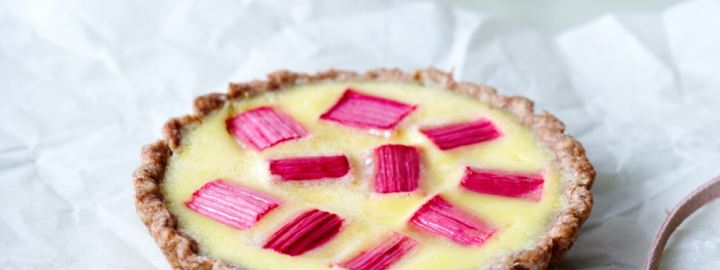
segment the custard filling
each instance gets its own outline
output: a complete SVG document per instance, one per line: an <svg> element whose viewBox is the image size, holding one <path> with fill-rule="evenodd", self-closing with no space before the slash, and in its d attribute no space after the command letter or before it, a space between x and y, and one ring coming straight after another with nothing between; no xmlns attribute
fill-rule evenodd
<svg viewBox="0 0 720 270"><path fill-rule="evenodd" d="M417 242L409 253L391 265L389 269L475 269L505 255L533 247L547 229L548 223L564 204L560 197L560 175L553 163L552 153L540 145L531 131L506 112L494 109L475 99L437 87L395 82L368 81L364 82L326 82L302 85L233 102L206 117L198 124L185 132L181 146L170 159L162 188L169 207L178 218L180 228L198 241L202 254L222 259L249 269L344 269L341 264L364 250L377 245L393 233L401 233ZM270 211L249 228L240 230L192 210L186 204L197 190L217 178L282 199L282 204ZM465 246L412 226L408 222L416 211L431 198L438 194L454 205L483 221L497 231L481 245ZM414 105L414 109L391 130L371 131L320 119L338 100L348 88L370 95ZM327 242L301 255L291 256L263 247L266 240L279 228L308 209L319 209L336 214L344 219L341 231ZM240 142L228 132L226 121L234 115L264 106L269 106L288 115L308 132L301 138L282 142L262 150L254 149ZM420 154L420 175L417 188L411 192L378 193L373 190L373 149L389 144L409 145L417 148ZM460 185L469 168L543 175L542 192L536 199L515 198L474 192ZM346 156L349 163L349 173L337 179L312 181L282 181L270 173L268 161L299 156L331 156L340 154ZM451 149L441 149L421 130L449 123L471 122L478 119L489 119L501 132L503 136L483 142Z"/></svg>

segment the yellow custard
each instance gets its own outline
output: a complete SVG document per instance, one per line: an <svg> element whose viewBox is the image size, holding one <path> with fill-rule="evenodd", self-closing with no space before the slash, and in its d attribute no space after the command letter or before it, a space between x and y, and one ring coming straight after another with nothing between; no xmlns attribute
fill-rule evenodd
<svg viewBox="0 0 720 270"><path fill-rule="evenodd" d="M442 89L413 84L374 82L331 82L303 85L235 102L204 118L200 124L186 132L181 146L170 159L162 188L171 210L178 218L181 229L194 237L199 243L202 254L223 259L249 269L341 269L336 264L381 241L391 232L400 232L418 241L418 246L390 269L475 269L507 254L532 247L547 228L548 221L564 204L559 198L561 176L552 163L552 154L537 143L532 132L507 113L493 109L477 100ZM250 229L238 230L188 209L184 203L192 197L192 193L208 182L219 178L281 198L285 203L271 211ZM330 108L349 86L363 93L418 105L417 109L402 121L388 137L326 121L319 120L319 116ZM482 219L499 230L486 243L477 247L465 247L443 238L413 229L407 225L407 220L423 203L435 194L442 194L448 201ZM261 106L271 106L289 115L304 127L310 135L301 139L284 142L262 151L242 147L227 131L225 120L236 114ZM288 256L262 247L263 240L303 210L316 208L337 214L347 221L340 233L327 243L300 256ZM378 194L372 192L372 175L367 170L372 148L389 143L413 145L421 151L421 168L420 190L412 193ZM545 179L542 198L538 202L473 193L458 187L466 166L521 172L543 172ZM270 178L267 159L282 157L345 154L350 160L351 170L346 179L334 181L279 182ZM490 119L503 133L502 137L488 142L442 151L417 129L422 126L473 120L481 116Z"/></svg>

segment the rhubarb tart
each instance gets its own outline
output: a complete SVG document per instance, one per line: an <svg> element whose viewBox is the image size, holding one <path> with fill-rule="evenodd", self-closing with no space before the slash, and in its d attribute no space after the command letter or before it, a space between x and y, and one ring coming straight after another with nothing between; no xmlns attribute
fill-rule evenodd
<svg viewBox="0 0 720 270"><path fill-rule="evenodd" d="M136 203L138 214L174 269L341 269L358 270L407 269L548 269L557 264L573 243L592 206L591 187L595 174L578 141L563 133L564 125L549 113L534 114L532 102L524 98L502 96L490 87L455 82L450 74L431 69L408 72L393 70L374 70L362 74L333 70L312 75L281 71L270 74L266 80L231 84L228 92L205 95L195 99L195 114L169 120L164 127L164 139L144 147L142 164L135 173Z"/></svg>

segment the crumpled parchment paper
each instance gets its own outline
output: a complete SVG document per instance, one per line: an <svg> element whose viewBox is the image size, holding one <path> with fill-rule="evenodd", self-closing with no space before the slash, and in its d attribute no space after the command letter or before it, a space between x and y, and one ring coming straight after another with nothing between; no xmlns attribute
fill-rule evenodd
<svg viewBox="0 0 720 270"><path fill-rule="evenodd" d="M523 95L534 99L538 108L550 110L566 122L569 131L583 143L598 173L594 191L597 203L577 242L560 269L638 269L642 265L651 240L666 212L685 194L720 172L720 2L714 0L686 2L655 14L631 15L606 15L556 35L546 35L512 26L498 18L430 2L319 1L90 1L4 1L0 7L0 269L170 269L134 212L131 173L138 164L140 146L160 138L160 127L167 118L188 113L194 96L213 91L224 91L227 82L258 78L271 71L281 69L312 72L333 67L360 71L380 67L400 67L406 70L431 66L453 71L457 79L493 85L505 94ZM688 220L672 239L663 260L665 269L720 269L720 204L714 203Z"/></svg>

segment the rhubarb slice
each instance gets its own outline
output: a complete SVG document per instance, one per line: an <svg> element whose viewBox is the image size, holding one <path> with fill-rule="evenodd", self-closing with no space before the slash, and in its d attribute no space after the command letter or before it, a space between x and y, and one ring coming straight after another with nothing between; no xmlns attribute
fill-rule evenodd
<svg viewBox="0 0 720 270"><path fill-rule="evenodd" d="M410 220L410 224L422 230L444 237L464 246L477 246L481 245L497 231L484 222L461 209L457 208L444 199L440 195L436 195L416 211Z"/></svg>
<svg viewBox="0 0 720 270"><path fill-rule="evenodd" d="M417 189L419 180L420 166L420 158L418 150L414 147L402 145L384 145L375 149L375 171L374 188L375 192L380 193L410 192Z"/></svg>
<svg viewBox="0 0 720 270"><path fill-rule="evenodd" d="M279 143L286 141L304 137L308 134L303 127L289 116L270 107L265 106L253 109L234 116L226 121L227 128L232 135L238 140L258 150L262 150L273 146Z"/></svg>
<svg viewBox="0 0 720 270"><path fill-rule="evenodd" d="M415 240L403 235L395 233L382 243L368 250L360 252L358 255L340 264L340 266L352 270L385 270L395 263L414 248L418 244Z"/></svg>
<svg viewBox="0 0 720 270"><path fill-rule="evenodd" d="M535 201L539 201L542 196L544 180L542 175L538 174L527 174L490 170L479 170L468 167L464 176L461 182L461 186L471 191L480 193L515 198L522 198Z"/></svg>
<svg viewBox="0 0 720 270"><path fill-rule="evenodd" d="M288 181L320 179L327 178L338 178L346 175L349 171L350 166L347 157L342 154L337 156L323 156L301 157L271 160L270 163L270 170L271 174L280 176L282 180Z"/></svg>
<svg viewBox="0 0 720 270"><path fill-rule="evenodd" d="M201 188L194 192L191 199L185 203L187 207L201 214L232 227L242 230L250 228L267 213L280 205L282 201L267 194L244 187L231 184L221 180L214 180L202 186Z"/></svg>
<svg viewBox="0 0 720 270"><path fill-rule="evenodd" d="M284 254L292 256L297 256L322 245L334 237L340 230L343 223L343 219L334 214L316 209L312 209L305 212L288 223L271 235L265 244L263 248L271 249Z"/></svg>
<svg viewBox="0 0 720 270"><path fill-rule="evenodd" d="M420 131L434 143L439 148L443 150L447 150L463 146L484 142L500 137L502 134L490 120L483 118L471 122L452 124L438 127L422 129Z"/></svg>
<svg viewBox="0 0 720 270"><path fill-rule="evenodd" d="M399 122L416 108L416 106L403 103L388 99L362 94L352 89L348 88L334 106L320 116L321 119L336 122L348 126L365 129L370 129L389 130L394 128Z"/></svg>

